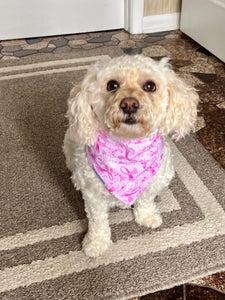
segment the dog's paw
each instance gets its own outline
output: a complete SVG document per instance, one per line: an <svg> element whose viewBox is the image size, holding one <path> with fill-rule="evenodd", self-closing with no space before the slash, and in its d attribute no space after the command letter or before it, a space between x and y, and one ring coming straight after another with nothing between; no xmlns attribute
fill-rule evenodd
<svg viewBox="0 0 225 300"><path fill-rule="evenodd" d="M112 243L111 239L109 239L105 237L97 236L99 237L94 236L96 237L91 236L87 233L83 241L83 250L86 256L91 257L97 257L103 254L108 248Z"/></svg>
<svg viewBox="0 0 225 300"><path fill-rule="evenodd" d="M141 225L146 227L150 227L153 229L157 228L158 227L162 224L162 218L160 214L160 213L154 211L154 212L146 210L134 210L135 218L136 222Z"/></svg>

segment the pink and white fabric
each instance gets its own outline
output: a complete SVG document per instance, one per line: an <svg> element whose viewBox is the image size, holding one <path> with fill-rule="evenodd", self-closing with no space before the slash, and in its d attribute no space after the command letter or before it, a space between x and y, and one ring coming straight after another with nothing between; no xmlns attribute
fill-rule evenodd
<svg viewBox="0 0 225 300"><path fill-rule="evenodd" d="M108 191L115 197L128 205L132 205L138 197L147 187L157 172L161 164L163 156L164 144L163 139L156 133L147 138L138 140L121 140L120 138L111 136L103 131L99 131L97 141L95 145L87 148L86 149L87 156L89 163Z"/></svg>

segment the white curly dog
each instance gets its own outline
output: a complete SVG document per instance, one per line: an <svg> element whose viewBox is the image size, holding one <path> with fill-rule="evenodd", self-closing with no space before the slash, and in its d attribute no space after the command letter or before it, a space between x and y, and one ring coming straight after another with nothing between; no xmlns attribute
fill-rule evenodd
<svg viewBox="0 0 225 300"><path fill-rule="evenodd" d="M113 207L128 208L132 205L136 222L141 225L153 228L160 226L162 222L162 218L153 200L164 187L168 185L174 175L174 171L170 148L164 137L169 135L176 140L186 135L193 127L196 117L199 98L195 90L178 77L170 67L168 58L163 58L159 62L139 54L134 56L124 56L98 62L90 68L80 86L75 86L71 91L68 101L67 117L69 121L69 125L65 135L63 149L65 154L67 166L72 173L72 181L76 189L82 191L88 222L88 231L83 241L83 250L87 256L96 257L105 252L111 243L111 235L108 217L109 209Z"/></svg>

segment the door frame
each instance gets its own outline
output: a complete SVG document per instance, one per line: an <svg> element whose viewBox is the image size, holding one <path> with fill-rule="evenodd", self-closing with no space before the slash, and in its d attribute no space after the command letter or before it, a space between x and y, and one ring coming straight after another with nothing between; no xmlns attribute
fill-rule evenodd
<svg viewBox="0 0 225 300"><path fill-rule="evenodd" d="M132 34L136 34L143 33L143 29L144 9L144 0L124 0L124 29L128 31L128 32Z"/></svg>

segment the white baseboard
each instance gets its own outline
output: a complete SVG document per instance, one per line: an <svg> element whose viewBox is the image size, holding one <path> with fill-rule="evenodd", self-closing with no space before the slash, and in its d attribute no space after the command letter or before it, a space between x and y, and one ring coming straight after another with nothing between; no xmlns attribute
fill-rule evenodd
<svg viewBox="0 0 225 300"><path fill-rule="evenodd" d="M179 29L180 25L180 13L173 13L169 14L162 14L158 15L146 16L143 18L143 32L146 33L150 33L166 31Z"/></svg>

